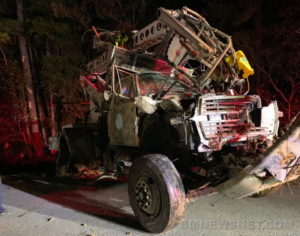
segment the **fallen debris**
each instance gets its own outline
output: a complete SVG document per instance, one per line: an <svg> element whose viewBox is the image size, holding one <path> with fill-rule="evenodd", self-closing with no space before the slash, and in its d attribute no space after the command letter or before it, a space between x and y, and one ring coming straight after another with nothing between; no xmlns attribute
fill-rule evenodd
<svg viewBox="0 0 300 236"><path fill-rule="evenodd" d="M55 218L48 218L47 221L50 222L55 220Z"/></svg>

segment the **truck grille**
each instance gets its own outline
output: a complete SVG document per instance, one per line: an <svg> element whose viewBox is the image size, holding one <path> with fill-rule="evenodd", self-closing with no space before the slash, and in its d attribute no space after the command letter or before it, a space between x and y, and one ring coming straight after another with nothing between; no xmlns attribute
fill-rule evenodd
<svg viewBox="0 0 300 236"><path fill-rule="evenodd" d="M266 135L270 133L266 128L260 127L255 127L254 123L252 122L250 112L261 107L261 102L259 96L209 96L201 98L199 105L199 116L200 114L199 125L204 139L208 140L217 139L231 142L238 141L243 141L249 138L261 135Z"/></svg>

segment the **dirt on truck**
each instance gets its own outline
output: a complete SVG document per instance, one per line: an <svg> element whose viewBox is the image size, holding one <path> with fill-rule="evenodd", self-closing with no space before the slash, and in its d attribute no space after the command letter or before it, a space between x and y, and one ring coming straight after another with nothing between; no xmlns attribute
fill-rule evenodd
<svg viewBox="0 0 300 236"><path fill-rule="evenodd" d="M139 30L135 31L124 47L120 47L120 33L94 28L95 35L93 46L96 57L88 63L86 73L81 76L82 87L90 99L90 110L82 123L63 126L59 141L59 157L57 163L57 176L91 177L96 181L106 178L128 177L128 191L131 205L136 216L146 230L157 233L173 229L183 218L186 201L198 194L204 195L214 191L219 191L228 197L239 198L252 195L299 177L300 137L300 124L293 124L282 137L278 139L279 118L281 114L275 100L263 107L260 97L256 95L249 95L249 77L255 73L243 52L234 50L230 36L211 26L201 15L186 7L176 10L158 9L157 20Z"/></svg>

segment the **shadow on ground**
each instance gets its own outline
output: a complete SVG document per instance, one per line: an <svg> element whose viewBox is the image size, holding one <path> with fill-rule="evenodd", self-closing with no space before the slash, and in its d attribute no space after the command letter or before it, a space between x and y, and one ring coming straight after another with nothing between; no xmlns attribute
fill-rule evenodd
<svg viewBox="0 0 300 236"><path fill-rule="evenodd" d="M28 174L15 174L13 175L4 175L2 178L3 183L14 188L59 205L97 217L129 227L138 230L144 231L135 217L130 206L127 190L127 184L124 182L108 181L104 181L96 183L82 182L70 179L64 179L52 177L45 177L35 176ZM62 218L66 218L64 215L63 217L57 212L51 212L53 217ZM19 207L17 201L14 206ZM34 211L36 209L28 209Z"/></svg>

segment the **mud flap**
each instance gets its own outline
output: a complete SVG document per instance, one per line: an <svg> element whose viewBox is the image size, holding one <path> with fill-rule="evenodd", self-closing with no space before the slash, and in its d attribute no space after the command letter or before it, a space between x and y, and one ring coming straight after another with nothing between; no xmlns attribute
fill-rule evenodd
<svg viewBox="0 0 300 236"><path fill-rule="evenodd" d="M69 169L70 165L78 164L82 164L87 165L96 159L95 147L94 143L93 136L86 128L82 127L73 127L71 128L64 128L62 134L60 143L59 158L58 158L61 165L67 165ZM68 156L65 155L64 148L69 149ZM62 141L63 141L67 144L62 146Z"/></svg>

